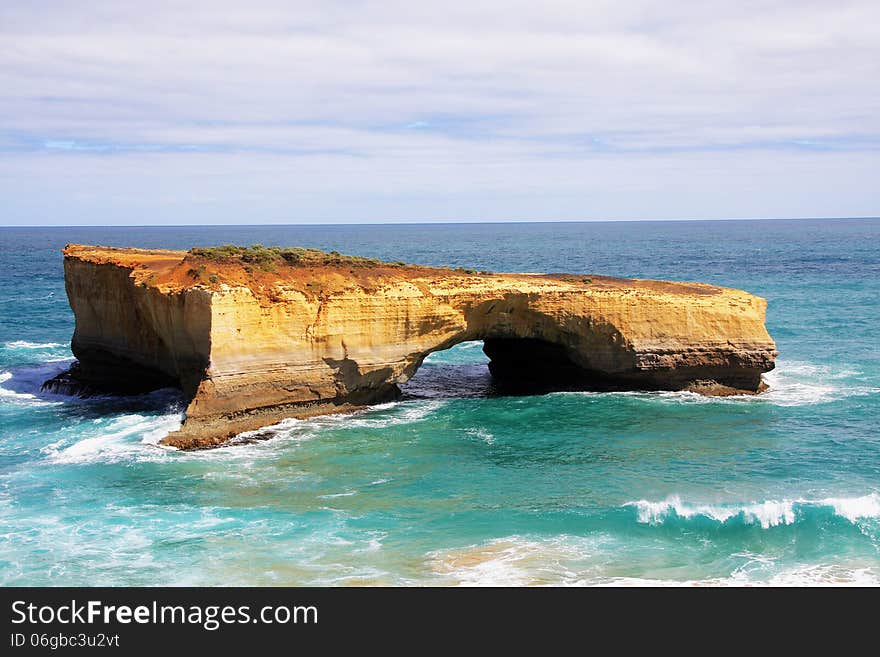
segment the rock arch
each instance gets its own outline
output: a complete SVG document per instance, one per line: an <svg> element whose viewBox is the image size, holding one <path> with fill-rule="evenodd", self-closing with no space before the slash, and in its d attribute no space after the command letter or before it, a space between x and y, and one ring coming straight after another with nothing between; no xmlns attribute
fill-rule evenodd
<svg viewBox="0 0 880 657"><path fill-rule="evenodd" d="M468 340L483 340L493 374L511 381L537 373L564 376L597 389L687 389L708 394L749 394L762 390L761 374L773 368L776 349L764 326L765 301L742 291L701 284L560 275L497 274L375 263L360 265L334 257L321 266L290 266L259 273L244 264L195 259L187 252L128 250L68 245L64 253L68 295L78 323L72 346L84 370L104 379L119 375L119 363L145 368L178 381L190 399L183 428L163 441L183 449L214 446L239 433L283 419L345 410L394 398L429 354Z"/></svg>

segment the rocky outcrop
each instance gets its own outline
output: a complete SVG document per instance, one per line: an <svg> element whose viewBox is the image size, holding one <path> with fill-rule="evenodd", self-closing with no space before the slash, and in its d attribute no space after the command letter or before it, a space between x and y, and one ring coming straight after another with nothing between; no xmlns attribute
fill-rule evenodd
<svg viewBox="0 0 880 657"><path fill-rule="evenodd" d="M708 394L754 394L762 389L761 374L773 368L776 348L764 326L766 301L742 291L701 284L562 275L504 274L409 266L314 252L291 253L267 250L261 254L160 251L69 245L64 251L66 288L77 321L72 346L80 368L67 377L89 387L127 390L175 381L190 399L183 428L162 441L184 449L214 446L237 434L292 417L332 412L392 399L430 353L470 340L483 340L493 375L515 385L550 379L594 389L691 390Z"/></svg>

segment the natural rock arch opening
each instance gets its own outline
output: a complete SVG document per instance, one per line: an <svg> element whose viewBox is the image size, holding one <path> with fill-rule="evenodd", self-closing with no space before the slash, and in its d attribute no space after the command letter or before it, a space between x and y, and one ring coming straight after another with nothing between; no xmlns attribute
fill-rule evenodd
<svg viewBox="0 0 880 657"><path fill-rule="evenodd" d="M535 338L491 338L484 341L483 351L489 358L488 369L500 391L514 393L539 392L550 389L584 388L598 383L589 371L577 365L564 345Z"/></svg>
<svg viewBox="0 0 880 657"><path fill-rule="evenodd" d="M607 390L611 384L606 379L577 365L564 345L536 338L488 338L461 342L430 353L411 377L399 386L403 397L456 397L526 395L566 390Z"/></svg>
<svg viewBox="0 0 880 657"><path fill-rule="evenodd" d="M425 359L432 354L448 350L462 343L479 342L486 357L491 383L489 394L528 394L562 390L606 390L638 387L642 382L620 378L614 374L634 369L635 357L632 347L616 326L598 313L568 313L546 312L533 294L509 293L469 306L464 316L466 330L449 335L440 344L426 345L424 351L409 355L407 364L395 380L405 394L412 388L409 380L423 381L426 374L416 375ZM450 388L445 396L456 396L457 383L447 375L445 382Z"/></svg>

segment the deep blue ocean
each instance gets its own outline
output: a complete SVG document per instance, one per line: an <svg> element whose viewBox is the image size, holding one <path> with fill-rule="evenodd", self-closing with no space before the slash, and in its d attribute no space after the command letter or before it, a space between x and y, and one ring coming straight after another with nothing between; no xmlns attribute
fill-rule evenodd
<svg viewBox="0 0 880 657"><path fill-rule="evenodd" d="M0 581L3 585L730 584L880 584L880 220L762 221L335 226L0 228ZM781 352L767 394L752 398L703 398L687 393L560 393L513 397L494 397L479 342L433 354L407 386L403 400L354 414L283 422L268 441L188 454L159 448L156 442L181 422L181 401L172 390L125 398L81 399L40 394L40 383L69 365L73 318L65 296L60 249L68 242L128 246L178 248L229 243L312 247L386 259L504 271L565 272L708 282L745 289L768 299L768 328Z"/></svg>

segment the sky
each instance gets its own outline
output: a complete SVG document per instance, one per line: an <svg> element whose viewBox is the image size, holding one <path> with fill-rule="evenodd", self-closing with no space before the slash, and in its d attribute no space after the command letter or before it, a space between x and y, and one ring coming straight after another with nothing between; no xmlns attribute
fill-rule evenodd
<svg viewBox="0 0 880 657"><path fill-rule="evenodd" d="M499 1L462 2L262 1L166 2L3 0L0 11L0 225L334 223L461 221L542 221L880 216L880 3L800 0L771 2Z"/></svg>

